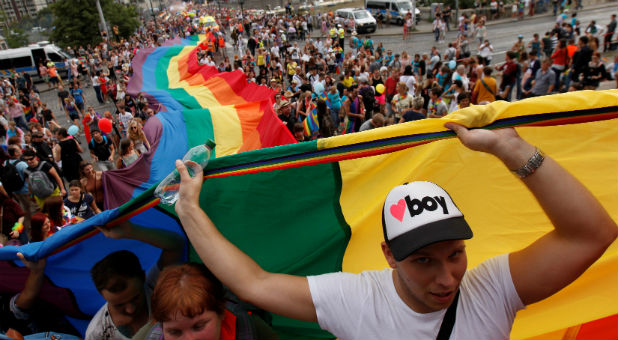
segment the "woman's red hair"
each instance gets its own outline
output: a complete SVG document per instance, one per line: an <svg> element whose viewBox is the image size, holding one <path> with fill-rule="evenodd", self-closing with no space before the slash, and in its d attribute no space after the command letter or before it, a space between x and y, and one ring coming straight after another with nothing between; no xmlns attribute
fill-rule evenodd
<svg viewBox="0 0 618 340"><path fill-rule="evenodd" d="M179 311L184 316L190 318L201 314L207 310L215 311L217 314L222 315L225 308L224 294L222 285L204 265L189 263L165 268L161 273L155 286L151 299L151 305L153 318L158 322L163 322L173 320Z"/></svg>
<svg viewBox="0 0 618 340"><path fill-rule="evenodd" d="M42 229L46 219L48 219L47 215L41 212L37 212L32 215L30 224L31 226L30 234L30 238L32 242L36 242L43 241L45 236L42 231Z"/></svg>

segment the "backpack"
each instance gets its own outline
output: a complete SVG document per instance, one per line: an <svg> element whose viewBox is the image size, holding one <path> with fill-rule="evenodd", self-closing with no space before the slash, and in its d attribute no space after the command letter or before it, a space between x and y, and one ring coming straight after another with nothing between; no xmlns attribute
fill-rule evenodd
<svg viewBox="0 0 618 340"><path fill-rule="evenodd" d="M95 141L93 137L90 142L91 147L94 149L95 147ZM107 145L108 141L107 142L107 137L104 135L102 136L105 144Z"/></svg>
<svg viewBox="0 0 618 340"><path fill-rule="evenodd" d="M0 179L6 191L10 193L20 190L23 186L24 182L17 169L14 163L7 160L4 165L0 167Z"/></svg>
<svg viewBox="0 0 618 340"><path fill-rule="evenodd" d="M28 180L29 187L32 193L37 197L41 198L45 198L51 195L55 191L55 186L44 171L41 170L46 161L42 161L37 168L33 171L29 173Z"/></svg>

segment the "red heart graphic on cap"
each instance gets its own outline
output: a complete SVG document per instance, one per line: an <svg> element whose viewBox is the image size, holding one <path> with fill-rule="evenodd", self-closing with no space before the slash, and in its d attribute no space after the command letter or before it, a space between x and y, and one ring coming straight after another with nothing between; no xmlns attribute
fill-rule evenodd
<svg viewBox="0 0 618 340"><path fill-rule="evenodd" d="M390 209L391 215L401 222L403 221L406 205L404 199L400 199L397 204L395 204L391 205Z"/></svg>

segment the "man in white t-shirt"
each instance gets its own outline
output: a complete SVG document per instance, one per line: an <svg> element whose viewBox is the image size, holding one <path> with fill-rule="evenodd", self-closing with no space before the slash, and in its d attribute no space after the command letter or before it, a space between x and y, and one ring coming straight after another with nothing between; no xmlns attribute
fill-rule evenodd
<svg viewBox="0 0 618 340"><path fill-rule="evenodd" d="M119 105L118 108L118 118L120 122L121 123L123 136L127 136L128 133L129 123L133 118L133 116L130 112L125 110L124 107Z"/></svg>
<svg viewBox="0 0 618 340"><path fill-rule="evenodd" d="M181 161L176 163L181 178L180 197L176 205L176 211L193 246L205 264L238 297L265 310L295 319L317 322L336 337L342 339L429 339L438 337L456 339L508 339L516 312L528 305L549 297L573 281L601 256L617 236L618 228L609 215L587 189L557 163L521 138L513 128L497 130L469 129L453 123L446 123L446 127L455 131L464 145L471 149L493 154L518 176L536 198L556 228L521 250L489 259L467 272L467 259L464 240L472 237L472 231L450 196L435 183L415 182L395 187L387 196L383 209L383 227L385 239L381 246L390 268L380 271L367 271L359 274L335 273L304 277L266 272L253 260L224 238L199 206L202 176L190 177Z"/></svg>
<svg viewBox="0 0 618 340"><path fill-rule="evenodd" d="M85 340L106 339L144 339L154 324L150 319L150 296L154 288L159 273L165 266L180 262L183 258L185 241L183 237L173 232L160 229L149 229L126 222L113 227L97 227L107 237L116 239L127 238L138 240L149 244L162 250L161 254L157 262L145 274L137 257L132 252L125 250L117 251L108 255L96 263L91 270L91 275L95 286L106 302L98 311L88 325L85 336Z"/></svg>

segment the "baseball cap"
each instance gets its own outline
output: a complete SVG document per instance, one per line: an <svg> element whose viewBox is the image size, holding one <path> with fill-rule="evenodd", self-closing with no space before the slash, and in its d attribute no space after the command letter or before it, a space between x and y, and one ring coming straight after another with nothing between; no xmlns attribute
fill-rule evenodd
<svg viewBox="0 0 618 340"><path fill-rule="evenodd" d="M441 187L431 182L423 181L417 181L397 186L390 191L386 198L383 209L382 220L385 241L389 246L396 261L401 261L417 250L434 243L443 241L469 239L473 236L472 231L461 212L455 204L449 194Z"/></svg>
<svg viewBox="0 0 618 340"><path fill-rule="evenodd" d="M520 35L519 33L518 38L523 39L524 37L521 33Z"/></svg>

